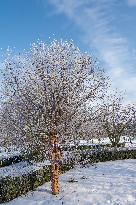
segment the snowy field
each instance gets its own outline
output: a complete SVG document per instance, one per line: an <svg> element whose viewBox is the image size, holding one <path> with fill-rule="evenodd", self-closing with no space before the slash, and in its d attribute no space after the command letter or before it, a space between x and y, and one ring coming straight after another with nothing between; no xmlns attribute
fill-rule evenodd
<svg viewBox="0 0 136 205"><path fill-rule="evenodd" d="M30 192L25 196L19 197L19 198L7 203L4 203L4 205L63 205L61 204L68 205L136 205L136 160L124 160L105 162L99 163L93 166L89 165L89 166L83 168L77 167L60 176L61 188L61 193L57 196L52 196L50 190L50 182L46 183L38 188L35 192ZM72 178L75 182L70 182Z"/></svg>

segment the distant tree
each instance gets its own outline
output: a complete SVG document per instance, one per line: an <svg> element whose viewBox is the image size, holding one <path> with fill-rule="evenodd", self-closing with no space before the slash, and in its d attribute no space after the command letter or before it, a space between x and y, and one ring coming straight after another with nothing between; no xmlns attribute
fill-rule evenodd
<svg viewBox="0 0 136 205"><path fill-rule="evenodd" d="M5 62L5 69L3 74L4 78L3 83L3 90L4 100L2 104L3 112L2 110L3 122L2 131L4 135L16 142L26 146L36 148L39 152L41 146L46 150L50 148L50 158L52 166L52 193L56 195L59 191L58 182L58 175L60 154L59 152L58 145L68 141L77 139L79 130L83 133L86 129L80 129L81 125L86 121L86 115L84 111L86 107L97 99L102 97L107 85L107 79L104 74L104 71L100 69L96 62L87 54L82 52L71 43L54 41L49 46L44 43L33 44L31 50L21 55L13 56L10 52Z"/></svg>
<svg viewBox="0 0 136 205"><path fill-rule="evenodd" d="M123 98L121 94L117 94L117 91L115 94L111 94L103 100L103 102L100 109L100 113L99 120L101 123L101 127L104 131L106 135L110 139L112 146L116 147L119 144L121 136L122 136L125 131L127 131L129 136L131 137L131 134L132 128L130 132L130 124L132 124L136 123L136 109L135 105L127 105L123 104ZM129 129L129 133L128 131Z"/></svg>
<svg viewBox="0 0 136 205"><path fill-rule="evenodd" d="M136 120L134 121L129 123L126 129L125 129L123 134L127 136L129 139L130 143L132 143L132 139L133 141L136 137Z"/></svg>
<svg viewBox="0 0 136 205"><path fill-rule="evenodd" d="M86 116L85 120L80 127L81 132L83 135L82 138L89 141L92 139L97 139L99 140L105 136L105 133L100 120L101 113L100 110L100 104L101 106L99 99L97 102L97 105L92 105L88 107L87 107L85 116ZM82 132L82 130L84 130L83 134Z"/></svg>

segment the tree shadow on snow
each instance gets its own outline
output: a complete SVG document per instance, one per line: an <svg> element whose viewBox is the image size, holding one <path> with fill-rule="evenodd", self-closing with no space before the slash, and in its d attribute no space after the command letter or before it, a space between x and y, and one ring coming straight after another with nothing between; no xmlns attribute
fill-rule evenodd
<svg viewBox="0 0 136 205"><path fill-rule="evenodd" d="M38 192L45 192L51 194L52 194L51 190L45 188L42 188L38 189Z"/></svg>

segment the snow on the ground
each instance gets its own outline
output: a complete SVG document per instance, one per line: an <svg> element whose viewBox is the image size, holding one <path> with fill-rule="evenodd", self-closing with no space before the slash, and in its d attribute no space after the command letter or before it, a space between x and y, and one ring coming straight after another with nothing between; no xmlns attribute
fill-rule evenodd
<svg viewBox="0 0 136 205"><path fill-rule="evenodd" d="M6 205L55 205L88 205L136 205L136 160L124 160L105 162L99 163L93 166L83 167L85 168L78 167L60 176L61 188L61 193L57 196L52 196L50 190L50 182L46 183L35 190L37 191L30 192L25 196L20 197L10 202L3 204ZM69 182L70 178L75 178L75 182Z"/></svg>
<svg viewBox="0 0 136 205"><path fill-rule="evenodd" d="M136 142L130 143L129 142L127 143L126 141L125 146L127 148L136 148Z"/></svg>
<svg viewBox="0 0 136 205"><path fill-rule="evenodd" d="M100 140L96 138L95 138L91 140L86 141L88 140L82 140L76 141L77 144L81 146L84 145L93 145L91 146L98 145L102 145L111 144L110 139L105 137L103 138L100 139ZM120 140L120 144L121 143L125 142L125 147L136 147L136 138L132 140L131 139L132 143L130 143L130 137L126 136L121 136ZM72 146L74 146L74 143L69 144Z"/></svg>
<svg viewBox="0 0 136 205"><path fill-rule="evenodd" d="M0 168L0 178L4 178L8 176L12 177L21 176L24 174L27 174L33 171L39 170L40 169L44 166L48 165L51 163L47 160L46 160L43 162L36 163L30 164L29 162L25 161L17 163L15 163L15 164Z"/></svg>

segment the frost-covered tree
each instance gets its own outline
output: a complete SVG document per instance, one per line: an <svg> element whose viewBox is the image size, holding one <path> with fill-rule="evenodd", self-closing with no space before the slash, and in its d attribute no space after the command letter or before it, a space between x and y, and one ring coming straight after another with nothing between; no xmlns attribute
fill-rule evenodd
<svg viewBox="0 0 136 205"><path fill-rule="evenodd" d="M100 102L98 99L97 104L93 105L92 105L86 108L85 113L85 121L81 123L80 130L82 134L82 139L88 140L88 141L92 140L92 142L94 138L99 140L100 139L104 137L105 136L104 129L102 129L100 118L101 114L100 113ZM83 134L82 131L82 130L84 130Z"/></svg>
<svg viewBox="0 0 136 205"><path fill-rule="evenodd" d="M42 152L50 147L51 151L52 175L53 173L52 181L53 183L52 188L53 194L58 193L58 188L54 188L54 184L58 182L58 173L54 176L54 170L58 170L58 161L60 157L57 149L58 145L69 141L77 139L79 131L83 133L86 129L80 129L81 125L87 120L85 111L86 107L99 98L103 96L107 83L103 70L100 70L99 67L92 57L85 53L82 53L71 41L70 43L61 41L59 42L55 40L51 44L47 45L43 42L32 45L30 51L19 55L15 56L9 52L8 56L5 61L5 69L3 73L3 90L4 100L2 104L3 109L2 114L4 120L3 123L2 134L6 136L19 144L22 144L26 147L33 147Z"/></svg>
<svg viewBox="0 0 136 205"><path fill-rule="evenodd" d="M130 132L130 125L133 124L133 126L136 122L136 106L134 105L127 104L129 105L127 105L123 103L123 97L121 94L117 94L117 92L113 93L108 96L106 96L100 108L99 115L99 120L101 124L101 129L103 129L105 134L105 136L109 137L112 146L117 147L120 141L122 135L126 132L131 138L132 134L132 128Z"/></svg>
<svg viewBox="0 0 136 205"><path fill-rule="evenodd" d="M134 143L132 142L136 137L136 120L135 120L131 122L130 122L127 127L124 131L123 135L126 135L129 139L130 143Z"/></svg>

